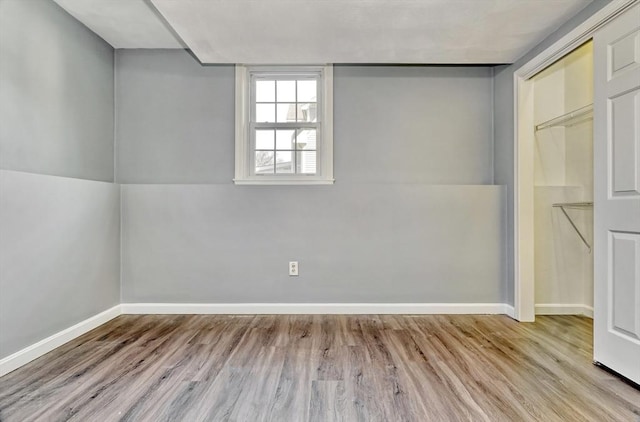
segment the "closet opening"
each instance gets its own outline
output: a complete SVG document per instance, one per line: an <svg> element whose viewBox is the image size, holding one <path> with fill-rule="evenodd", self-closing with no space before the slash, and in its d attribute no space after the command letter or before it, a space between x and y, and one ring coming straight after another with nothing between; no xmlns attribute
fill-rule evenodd
<svg viewBox="0 0 640 422"><path fill-rule="evenodd" d="M594 98L593 67L593 48L591 40L532 77L533 111L533 229L533 266L535 315L583 315L593 318L593 153L593 102Z"/></svg>

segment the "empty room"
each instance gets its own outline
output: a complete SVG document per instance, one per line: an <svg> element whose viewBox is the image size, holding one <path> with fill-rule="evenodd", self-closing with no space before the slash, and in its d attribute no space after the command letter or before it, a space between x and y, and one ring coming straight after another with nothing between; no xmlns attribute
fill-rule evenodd
<svg viewBox="0 0 640 422"><path fill-rule="evenodd" d="M367 421L640 421L640 0L0 0L0 421Z"/></svg>

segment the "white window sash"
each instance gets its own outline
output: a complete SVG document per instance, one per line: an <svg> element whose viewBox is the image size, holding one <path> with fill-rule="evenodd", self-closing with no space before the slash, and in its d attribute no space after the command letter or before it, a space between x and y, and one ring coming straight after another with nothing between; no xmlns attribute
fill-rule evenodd
<svg viewBox="0 0 640 422"><path fill-rule="evenodd" d="M252 66L236 65L236 168L234 182L238 184L333 184L333 130L332 123L333 101L332 89L333 85L332 66L302 66L289 69L269 66ZM255 174L255 129L315 129L317 142L316 150L316 174L285 173L281 174ZM296 80L311 79L316 80L318 89L316 101L318 109L317 122L253 122L255 82L261 79L276 80ZM293 155L297 152L292 150Z"/></svg>

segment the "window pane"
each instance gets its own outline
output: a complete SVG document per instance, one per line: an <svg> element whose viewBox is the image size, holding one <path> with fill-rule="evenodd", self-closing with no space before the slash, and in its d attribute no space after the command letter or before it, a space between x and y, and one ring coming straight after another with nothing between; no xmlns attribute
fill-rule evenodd
<svg viewBox="0 0 640 422"><path fill-rule="evenodd" d="M255 174L270 174L274 173L274 151L255 151Z"/></svg>
<svg viewBox="0 0 640 422"><path fill-rule="evenodd" d="M294 149L295 134L295 130L276 130L276 150L290 150Z"/></svg>
<svg viewBox="0 0 640 422"><path fill-rule="evenodd" d="M255 122L263 123L266 122L275 122L275 104L256 104Z"/></svg>
<svg viewBox="0 0 640 422"><path fill-rule="evenodd" d="M272 81L258 80L256 82L256 102L275 102L275 81L271 80Z"/></svg>
<svg viewBox="0 0 640 422"><path fill-rule="evenodd" d="M317 145L316 140L316 129L304 129L302 130L298 130L297 139L297 145L296 150L315 150Z"/></svg>
<svg viewBox="0 0 640 422"><path fill-rule="evenodd" d="M295 91L296 85L295 81L277 81L277 102L295 102L296 98Z"/></svg>
<svg viewBox="0 0 640 422"><path fill-rule="evenodd" d="M274 131L269 129L270 130L256 130L255 140L256 146L255 144L255 149L261 150L265 150L274 149Z"/></svg>
<svg viewBox="0 0 640 422"><path fill-rule="evenodd" d="M297 173L306 174L316 174L316 151L297 151L296 162Z"/></svg>
<svg viewBox="0 0 640 422"><path fill-rule="evenodd" d="M296 118L295 111L295 104L277 104L277 122L295 122Z"/></svg>
<svg viewBox="0 0 640 422"><path fill-rule="evenodd" d="M298 104L298 110L297 117L298 121L309 122L317 122L317 103L307 103L303 104Z"/></svg>
<svg viewBox="0 0 640 422"><path fill-rule="evenodd" d="M316 80L299 80L297 87L297 102L313 102L317 101L317 85Z"/></svg>
<svg viewBox="0 0 640 422"><path fill-rule="evenodd" d="M293 151L276 151L276 173L293 173L293 164L292 160L293 156Z"/></svg>

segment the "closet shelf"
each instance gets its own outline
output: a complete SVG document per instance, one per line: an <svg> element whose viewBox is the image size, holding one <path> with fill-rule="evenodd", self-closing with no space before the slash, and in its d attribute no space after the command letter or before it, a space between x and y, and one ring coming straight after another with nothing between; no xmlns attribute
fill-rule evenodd
<svg viewBox="0 0 640 422"><path fill-rule="evenodd" d="M584 189L584 185L577 185L557 184L544 184L546 185L540 184L534 184L534 188L555 188L559 189L564 188L569 188L573 189L578 188Z"/></svg>
<svg viewBox="0 0 640 422"><path fill-rule="evenodd" d="M593 115L593 103L565 114L546 121L535 126L535 132L551 127L558 127L560 126L569 127L588 120L592 119Z"/></svg>
<svg viewBox="0 0 640 422"><path fill-rule="evenodd" d="M593 202L567 202L563 203L555 203L551 206L556 207L577 208L592 208L593 206Z"/></svg>
<svg viewBox="0 0 640 422"><path fill-rule="evenodd" d="M585 244L591 253L591 245L587 241L583 234L580 231L570 216L566 211L566 208L581 209L588 209L593 207L593 202L567 202L563 203L556 203L552 204L552 207L560 208L563 213L584 244Z"/></svg>

